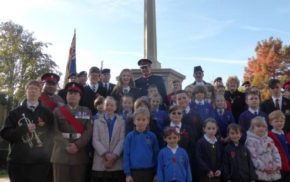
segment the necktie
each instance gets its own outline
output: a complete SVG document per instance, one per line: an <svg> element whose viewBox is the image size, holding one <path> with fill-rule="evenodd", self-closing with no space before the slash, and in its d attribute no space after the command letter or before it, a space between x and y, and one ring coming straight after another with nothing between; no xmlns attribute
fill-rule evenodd
<svg viewBox="0 0 290 182"><path fill-rule="evenodd" d="M276 99L275 102L275 106L276 110L280 110L279 101L279 99Z"/></svg>
<svg viewBox="0 0 290 182"><path fill-rule="evenodd" d="M124 94L128 94L128 89L124 89L123 92Z"/></svg>
<svg viewBox="0 0 290 182"><path fill-rule="evenodd" d="M111 118L108 118L107 123L108 127L110 127L111 122Z"/></svg>
<svg viewBox="0 0 290 182"><path fill-rule="evenodd" d="M125 111L124 114L124 118L126 121L127 117L128 111Z"/></svg>
<svg viewBox="0 0 290 182"><path fill-rule="evenodd" d="M93 84L92 88L95 93L96 91L96 86L94 85Z"/></svg>
<svg viewBox="0 0 290 182"><path fill-rule="evenodd" d="M30 109L33 113L35 110L35 106L30 106Z"/></svg>

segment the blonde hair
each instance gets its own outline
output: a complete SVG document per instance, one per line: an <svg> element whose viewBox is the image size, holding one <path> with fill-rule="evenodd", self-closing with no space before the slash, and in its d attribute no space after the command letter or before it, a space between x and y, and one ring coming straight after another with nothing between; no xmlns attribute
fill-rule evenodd
<svg viewBox="0 0 290 182"><path fill-rule="evenodd" d="M229 83L233 81L235 81L237 83L237 87L239 87L240 83L240 82L237 76L229 76L226 83L226 86L229 87Z"/></svg>
<svg viewBox="0 0 290 182"><path fill-rule="evenodd" d="M274 110L276 111L271 112L268 117L269 117L269 120L270 124L273 120L277 119L281 121L284 121L285 123L285 116L282 111L278 110Z"/></svg>
<svg viewBox="0 0 290 182"><path fill-rule="evenodd" d="M144 116L150 120L150 114L149 110L145 107L139 107L139 108L135 110L133 117L134 121L136 117L140 115Z"/></svg>
<svg viewBox="0 0 290 182"><path fill-rule="evenodd" d="M254 118L251 120L251 125L249 129L252 133L253 131L255 126L262 125L264 125L267 130L267 125L264 117L258 116Z"/></svg>

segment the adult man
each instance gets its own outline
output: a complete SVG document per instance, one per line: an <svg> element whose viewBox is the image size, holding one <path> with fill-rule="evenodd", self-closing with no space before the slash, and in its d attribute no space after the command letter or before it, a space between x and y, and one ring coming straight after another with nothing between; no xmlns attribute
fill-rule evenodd
<svg viewBox="0 0 290 182"><path fill-rule="evenodd" d="M55 143L52 154L51 159L53 166L54 182L66 182L64 181L85 182L87 164L89 159L87 147L87 144L92 134L92 123L91 114L90 110L86 107L79 106L79 102L83 93L83 88L80 84L73 82L67 84L65 88L67 92L66 98L67 104L58 108L54 110L55 124Z"/></svg>
<svg viewBox="0 0 290 182"><path fill-rule="evenodd" d="M89 71L89 85L85 86L84 89L84 93L80 105L88 107L91 111L94 116L96 114L96 110L94 107L94 101L100 94L101 96L101 83L99 82L100 72L99 68L95 67L91 67Z"/></svg>
<svg viewBox="0 0 290 182"><path fill-rule="evenodd" d="M84 88L86 86L87 78L87 72L85 71L80 71L82 72L78 73L77 77L78 77L79 82Z"/></svg>
<svg viewBox="0 0 290 182"><path fill-rule="evenodd" d="M144 96L148 95L147 90L150 85L155 85L158 87L158 91L159 93L162 97L163 103L166 103L167 105L167 95L166 88L164 82L164 81L161 76L153 75L151 73L151 67L152 61L148 59L141 59L138 61L138 65L139 65L141 70L142 76L135 80L135 85L136 87L141 89L140 96Z"/></svg>
<svg viewBox="0 0 290 182"><path fill-rule="evenodd" d="M44 73L46 74L42 75L41 80L43 84L42 92L40 98L42 105L52 111L58 106L62 106L64 104L64 100L58 95L55 94L55 93L57 89L57 85L60 78L59 76L53 73Z"/></svg>
<svg viewBox="0 0 290 182"><path fill-rule="evenodd" d="M78 78L76 73L70 73L68 77L68 83L73 82L77 82L78 84ZM62 89L58 91L58 94L65 102L66 98L66 93L65 89Z"/></svg>
<svg viewBox="0 0 290 182"><path fill-rule="evenodd" d="M276 110L280 110L285 114L286 118L285 126L284 127L284 131L289 132L290 132L290 100L282 96L281 91L281 85L280 80L276 79L270 79L268 85L268 87L272 95L272 97L261 104L261 110L266 113L269 114L273 111Z"/></svg>
<svg viewBox="0 0 290 182"><path fill-rule="evenodd" d="M101 74L102 84L102 88L101 95L103 95L103 97L110 96L111 96L111 93L113 89L115 86L115 84L110 83L111 74L110 73L110 69L109 69L106 68L102 70Z"/></svg>
<svg viewBox="0 0 290 182"><path fill-rule="evenodd" d="M195 66L194 68L194 72L193 77L194 75L195 81L191 84L194 85L205 85L208 83L203 80L204 75L204 71L203 71L201 66Z"/></svg>
<svg viewBox="0 0 290 182"><path fill-rule="evenodd" d="M35 80L28 82L25 88L25 94L26 98L22 104L15 109L10 111L0 132L0 135L9 142L8 164L8 173L11 182L48 182L51 176L50 169L50 158L53 145L53 115L47 108L43 107L39 99L41 92L41 86L39 82Z"/></svg>

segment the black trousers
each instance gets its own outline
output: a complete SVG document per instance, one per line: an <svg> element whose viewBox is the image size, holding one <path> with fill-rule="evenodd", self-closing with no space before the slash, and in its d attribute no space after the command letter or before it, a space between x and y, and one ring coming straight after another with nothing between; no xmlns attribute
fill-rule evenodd
<svg viewBox="0 0 290 182"><path fill-rule="evenodd" d="M152 182L154 178L155 173L153 169L135 169L137 170L132 169L131 171L131 175L133 179L134 182Z"/></svg>
<svg viewBox="0 0 290 182"><path fill-rule="evenodd" d="M125 182L125 176L123 171L92 171L91 182Z"/></svg>
<svg viewBox="0 0 290 182"><path fill-rule="evenodd" d="M51 179L51 165L50 163L30 164L22 164L8 163L8 173L10 181L11 182L49 182Z"/></svg>

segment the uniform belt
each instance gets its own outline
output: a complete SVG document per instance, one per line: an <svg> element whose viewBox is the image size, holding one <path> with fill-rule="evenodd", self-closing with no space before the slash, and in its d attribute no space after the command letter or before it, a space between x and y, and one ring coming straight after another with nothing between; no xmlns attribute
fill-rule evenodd
<svg viewBox="0 0 290 182"><path fill-rule="evenodd" d="M82 136L81 135L80 133L62 133L63 138L68 139L72 139L73 140L78 139Z"/></svg>

